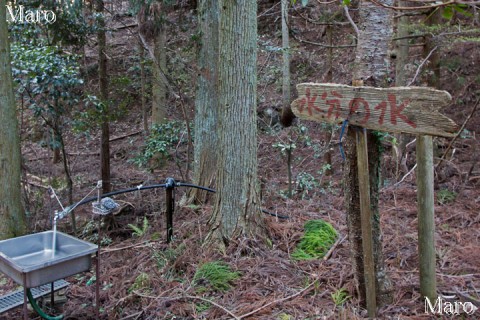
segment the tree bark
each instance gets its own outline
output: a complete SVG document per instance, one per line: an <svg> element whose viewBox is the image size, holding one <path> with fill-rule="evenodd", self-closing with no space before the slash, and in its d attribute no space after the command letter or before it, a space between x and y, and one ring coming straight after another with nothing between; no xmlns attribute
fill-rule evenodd
<svg viewBox="0 0 480 320"><path fill-rule="evenodd" d="M198 7L200 30L202 37L198 60L198 66L199 70L195 106L195 137L194 160L194 183L201 186L214 187L217 158L216 150L218 141L217 134L218 104L218 53L219 45L218 41L219 23L219 9L217 0L201 0ZM208 200L209 194L205 191L192 188L189 196L190 202L203 203Z"/></svg>
<svg viewBox="0 0 480 320"><path fill-rule="evenodd" d="M264 219L261 213L257 175L257 137L256 108L257 70L256 66L257 56L257 2L253 0L219 1L220 9L219 58L219 110L218 133L217 194L211 220L211 232L208 238L221 245L228 245L230 240L240 236L244 236L251 239L264 239L267 234Z"/></svg>
<svg viewBox="0 0 480 320"><path fill-rule="evenodd" d="M100 15L98 23L99 25L99 29L97 34L98 40L99 68L99 75L100 97L104 105L102 117L101 130L100 153L102 188L102 193L107 193L111 191L110 164L109 121L108 85L107 63L106 48L106 39L104 13L104 0L97 0L97 11Z"/></svg>
<svg viewBox="0 0 480 320"><path fill-rule="evenodd" d="M0 126L0 221L0 240L22 235L26 232L26 220L21 198L21 161L20 140L16 110L16 106L14 98L10 58L10 51L7 26L7 22L4 18L6 15L6 9L5 5L0 5L0 116L1 121Z"/></svg>
<svg viewBox="0 0 480 320"><path fill-rule="evenodd" d="M387 82L387 71L386 64L388 47L392 33L392 17L389 11L370 2L363 0L360 4L359 13L359 33L353 79L353 84L376 86L385 86ZM365 285L361 227L360 202L358 183L358 171L354 128L350 128L345 142L346 158L344 169L344 187L348 229L356 280L358 284L360 297L365 302ZM391 302L393 289L391 282L386 273L382 249L382 237L380 227L380 218L378 204L380 180L380 143L377 135L369 130L367 134L368 146L368 164L370 176L370 200L373 219L372 224L373 249L374 253L377 302L378 307Z"/></svg>

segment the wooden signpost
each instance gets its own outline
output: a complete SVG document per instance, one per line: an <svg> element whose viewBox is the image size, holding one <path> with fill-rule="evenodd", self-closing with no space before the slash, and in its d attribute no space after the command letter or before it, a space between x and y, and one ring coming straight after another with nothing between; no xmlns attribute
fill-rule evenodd
<svg viewBox="0 0 480 320"><path fill-rule="evenodd" d="M379 131L399 132L437 136L452 137L458 128L455 122L437 111L442 108L447 106L451 100L449 92L422 87L401 87L389 88L355 87L337 84L304 83L297 86L299 96L292 104L292 109L296 116L303 119L334 124L341 124L345 119L350 124Z"/></svg>
<svg viewBox="0 0 480 320"><path fill-rule="evenodd" d="M418 167L417 180L419 252L420 268L420 287L422 295L434 300L436 295L435 266L433 191L433 154L431 136L453 137L459 128L454 121L439 113L438 110L448 105L452 99L448 92L422 87L402 87L388 88L358 87L336 84L303 83L296 86L299 96L292 104L292 109L296 116L303 119L334 124L341 124L348 120L348 124L379 131L398 132L417 134L417 163ZM357 154L362 236L366 300L369 317L374 317L376 313L376 301L372 230L372 218L370 203L367 141L365 131L356 131Z"/></svg>

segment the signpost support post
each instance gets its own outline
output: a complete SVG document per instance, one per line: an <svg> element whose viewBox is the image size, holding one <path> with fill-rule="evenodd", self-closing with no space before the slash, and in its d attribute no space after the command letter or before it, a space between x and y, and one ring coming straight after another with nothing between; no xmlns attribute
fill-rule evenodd
<svg viewBox="0 0 480 320"><path fill-rule="evenodd" d="M418 217L418 248L420 276L420 292L423 297L427 297L433 302L436 298L436 273L435 269L436 263L435 245L434 196L434 174L432 137L427 135L417 135L417 142L416 150L417 162L417 195Z"/></svg>
<svg viewBox="0 0 480 320"><path fill-rule="evenodd" d="M363 256L364 272L366 291L366 300L368 316L373 319L376 315L376 283L372 233L372 213L370 203L370 187L369 176L368 155L366 130L362 128L356 128L356 135L357 157L359 188L360 199L361 225Z"/></svg>

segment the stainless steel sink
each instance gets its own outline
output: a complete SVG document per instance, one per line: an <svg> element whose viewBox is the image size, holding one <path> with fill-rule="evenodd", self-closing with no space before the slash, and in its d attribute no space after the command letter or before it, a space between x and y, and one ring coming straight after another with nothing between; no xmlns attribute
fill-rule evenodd
<svg viewBox="0 0 480 320"><path fill-rule="evenodd" d="M7 275L19 284L28 288L32 288L64 278L90 269L92 254L98 251L97 245L84 241L60 232L56 232L55 248L52 251L53 241L53 231L42 232L0 241L0 271Z"/></svg>

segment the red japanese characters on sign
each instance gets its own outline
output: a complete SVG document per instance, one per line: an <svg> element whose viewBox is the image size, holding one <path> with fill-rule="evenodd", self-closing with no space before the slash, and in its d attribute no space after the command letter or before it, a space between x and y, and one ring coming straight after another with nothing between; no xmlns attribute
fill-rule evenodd
<svg viewBox="0 0 480 320"><path fill-rule="evenodd" d="M346 120L351 124L382 131L417 133L445 136L452 136L458 128L454 122L436 111L441 107L445 106L450 102L451 98L448 92L425 88L414 87L394 88L386 88L356 87L334 84L309 84L298 84L299 97L292 104L292 109L298 117L310 120L332 123L340 123Z"/></svg>
<svg viewBox="0 0 480 320"><path fill-rule="evenodd" d="M332 119L337 120L340 118L349 119L351 115L360 114L362 118L359 122L360 125L368 123L371 115L369 102L363 98L359 97L352 98L348 103L348 110L344 109L347 112L340 117L342 100L343 96L336 91L323 92L320 98L324 103L315 104L318 95L312 95L309 88L307 88L305 97L299 100L297 106L298 112L302 113L306 111L311 117L314 111L318 113L324 113L327 119ZM389 110L389 120L392 125L397 125L397 117L415 129L417 125L405 115L401 113L406 106L411 101L407 100L398 105L395 94L387 94L387 101L381 101L372 109L381 111L378 118L378 124L383 125L388 108Z"/></svg>

